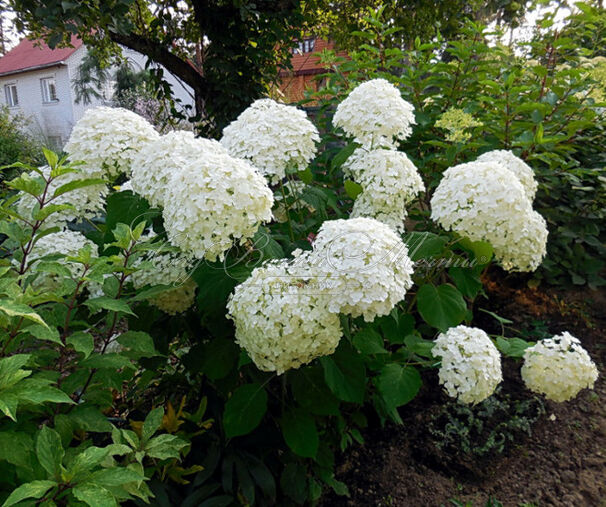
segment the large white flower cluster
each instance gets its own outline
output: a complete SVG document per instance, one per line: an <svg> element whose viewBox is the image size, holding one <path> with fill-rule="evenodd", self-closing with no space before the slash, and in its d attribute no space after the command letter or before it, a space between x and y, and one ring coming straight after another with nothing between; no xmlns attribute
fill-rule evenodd
<svg viewBox="0 0 606 507"><path fill-rule="evenodd" d="M592 388L598 377L598 371L596 366L585 349L581 345L579 340L566 331L549 339L542 340L535 345L526 349L521 374L526 385L531 391L545 395L549 399L559 402L567 401L575 396L584 388Z"/></svg>
<svg viewBox="0 0 606 507"><path fill-rule="evenodd" d="M376 220L368 218L354 218L346 220L334 220L323 223L314 242L311 260L320 282L326 287L330 297L326 304L331 312L349 314L355 317L362 315L366 321L372 321L375 317L388 314L398 302L403 299L407 291L412 285L413 264L408 255L408 250L399 236L386 225Z"/></svg>
<svg viewBox="0 0 606 507"><path fill-rule="evenodd" d="M477 159L478 162L498 163L513 173L524 187L528 199L532 202L534 199L538 185L535 179L533 169L529 166L521 159L514 155L511 151L505 150L494 150L480 155Z"/></svg>
<svg viewBox="0 0 606 507"><path fill-rule="evenodd" d="M29 256L29 260L34 267L41 258L54 254L61 254L67 257L72 257L77 256L80 250L85 247L89 247L92 254L96 256L98 252L97 247L92 241L85 237L82 233L66 229L62 231L49 234L39 239L35 244ZM56 261L64 265L70 270L72 277L77 278L83 275L83 265L75 262L70 261L65 258L61 258ZM37 284L49 284L53 287L58 278L54 275L44 273Z"/></svg>
<svg viewBox="0 0 606 507"><path fill-rule="evenodd" d="M234 241L244 242L255 234L261 222L272 220L273 195L264 178L245 160L237 159L213 149L195 149L188 158L182 157L180 170L172 175L165 196L163 215L165 228L171 243L181 248L185 254L214 261L218 257L222 259Z"/></svg>
<svg viewBox="0 0 606 507"><path fill-rule="evenodd" d="M411 125L415 124L414 107L402 98L399 90L385 79L374 79L358 85L338 106L333 119L333 126L341 128L357 142L368 149L383 147L394 147L397 140L403 140L410 136L412 130Z"/></svg>
<svg viewBox="0 0 606 507"><path fill-rule="evenodd" d="M439 380L446 390L449 396L456 398L465 403L472 404L479 403L491 395L502 380L501 361L499 352L486 333L480 329L459 325L439 335L432 350L432 354L437 357L441 357L441 365L439 371Z"/></svg>
<svg viewBox="0 0 606 507"><path fill-rule="evenodd" d="M205 152L227 153L217 141L195 137L191 131L174 131L160 137L133 155L131 185L134 192L146 198L151 205L163 207L165 195L171 179L174 174L180 171L183 166L188 163L188 158L204 157Z"/></svg>
<svg viewBox="0 0 606 507"><path fill-rule="evenodd" d="M140 116L126 109L101 106L87 109L82 117L75 125L68 141L64 148L72 162L83 161L82 171L91 176L97 177L106 175L111 179L122 173L129 175L134 155L140 150L147 147L149 142L157 139L159 135L150 123Z"/></svg>
<svg viewBox="0 0 606 507"><path fill-rule="evenodd" d="M108 189L106 184L97 184L75 189L58 196L51 201L52 205L71 204L74 208L57 211L44 220L45 227L56 226L63 228L67 222L82 219L89 219L99 215L103 210ZM65 173L53 179L48 186L47 199L53 196L57 189L66 184L80 180L87 179L87 175L78 171ZM17 204L17 210L22 216L30 217L34 206L37 202L33 196L23 192ZM40 168L45 178L49 178L51 174L51 169L48 165ZM36 177L40 175L32 170L29 176Z"/></svg>
<svg viewBox="0 0 606 507"><path fill-rule="evenodd" d="M324 297L306 286L310 279L299 277L298 269L291 272L287 259L268 263L255 269L247 280L237 286L228 303L228 317L235 322L237 343L245 349L258 368L265 371L275 371L280 374L287 370L306 364L318 357L332 354L336 348L342 335L338 314L329 311Z"/></svg>
<svg viewBox="0 0 606 507"><path fill-rule="evenodd" d="M359 147L346 162L343 168L345 172L364 189L357 197L352 211L351 218L366 217L374 218L388 225L397 232L404 232L404 221L407 215L406 207L425 187L416 167L410 160L405 153L392 150L379 149L368 151Z"/></svg>
<svg viewBox="0 0 606 507"><path fill-rule="evenodd" d="M232 156L247 159L256 167L273 183L278 183L285 175L287 170L304 170L316 152L316 144L320 139L317 129L309 120L305 112L294 107L281 104L271 99L258 99L239 115L237 119L224 129L221 143Z"/></svg>
<svg viewBox="0 0 606 507"><path fill-rule="evenodd" d="M533 211L531 203L522 184L512 173L501 164L492 162L472 162L455 166L446 170L441 181L431 199L431 217L447 230L452 230L473 241L487 241L492 245L496 257L506 270L533 271L538 267L546 253L547 230L545 221L539 214Z"/></svg>

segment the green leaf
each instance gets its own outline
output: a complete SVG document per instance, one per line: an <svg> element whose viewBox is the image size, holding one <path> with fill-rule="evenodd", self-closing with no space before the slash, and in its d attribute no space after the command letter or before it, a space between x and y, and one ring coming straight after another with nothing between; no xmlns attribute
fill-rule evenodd
<svg viewBox="0 0 606 507"><path fill-rule="evenodd" d="M4 460L19 467L27 468L31 467L31 458L33 446L33 440L29 435L22 431L2 431L0 434L0 460Z"/></svg>
<svg viewBox="0 0 606 507"><path fill-rule="evenodd" d="M334 172L334 170L340 168L343 164L355 150L359 146L355 143L350 143L339 151L331 160L331 168Z"/></svg>
<svg viewBox="0 0 606 507"><path fill-rule="evenodd" d="M365 328L355 334L352 341L355 347L364 355L388 354L388 351L384 348L384 344L382 336L378 332L371 328Z"/></svg>
<svg viewBox="0 0 606 507"><path fill-rule="evenodd" d="M86 482L86 483L77 484L71 490L75 498L83 502L92 507L117 507L118 503L110 491L98 485Z"/></svg>
<svg viewBox="0 0 606 507"><path fill-rule="evenodd" d="M167 434L163 434L149 440L149 441L145 447L145 453L150 457L158 459L178 459L180 456L180 451L189 445L189 443L175 435Z"/></svg>
<svg viewBox="0 0 606 507"><path fill-rule="evenodd" d="M36 453L39 461L42 466L51 477L57 478L61 478L61 465L64 455L64 450L62 446L60 435L54 430L44 425L37 435L36 444Z"/></svg>
<svg viewBox="0 0 606 507"><path fill-rule="evenodd" d="M439 255L441 255L448 240L448 238L443 236L439 236L433 233L427 232L410 232L405 234L404 239L409 251L409 257L414 261L418 261L422 259L429 259Z"/></svg>
<svg viewBox="0 0 606 507"><path fill-rule="evenodd" d="M443 332L449 328L457 325L462 322L467 313L467 306L461 294L454 286L447 284L443 284L437 287L431 284L425 284L418 289L417 296L417 308L422 318L430 325Z"/></svg>
<svg viewBox="0 0 606 507"><path fill-rule="evenodd" d="M23 330L31 334L38 339L48 341L62 345L62 344L58 330L54 327L47 327L37 324L29 326Z"/></svg>
<svg viewBox="0 0 606 507"><path fill-rule="evenodd" d="M74 476L88 472L102 463L109 455L109 448L93 447L89 447L77 454L70 465L69 470Z"/></svg>
<svg viewBox="0 0 606 507"><path fill-rule="evenodd" d="M314 458L318 452L319 442L319 437L314 418L307 412L301 409L294 409L285 413L281 421L282 433L287 444L294 453L300 456L310 458Z"/></svg>
<svg viewBox="0 0 606 507"><path fill-rule="evenodd" d="M106 222L106 234L104 239L104 243L111 243L114 239L112 232L119 223L127 224L134 228L139 222L143 221L150 222L152 218L159 213L150 209L149 204L141 197L135 194L128 192L118 192L110 195L106 201L107 205Z"/></svg>
<svg viewBox="0 0 606 507"><path fill-rule="evenodd" d="M67 204L47 204L43 208L33 211L32 216L35 220L42 221L49 217L51 215L55 213L63 211L69 209L74 209L74 206L66 203Z"/></svg>
<svg viewBox="0 0 606 507"><path fill-rule="evenodd" d="M496 342L497 347L502 354L509 357L518 358L523 357L526 349L533 344L531 343L519 338L511 338L507 339L502 337L497 337Z"/></svg>
<svg viewBox="0 0 606 507"><path fill-rule="evenodd" d="M330 390L326 384L322 368L319 364L314 364L289 372L289 378L294 399L304 408L311 413L319 415L339 415L339 402Z"/></svg>
<svg viewBox="0 0 606 507"><path fill-rule="evenodd" d="M57 197L71 191L89 186L96 185L104 185L107 183L102 179L92 179L78 179L62 185L55 190L53 197Z"/></svg>
<svg viewBox="0 0 606 507"><path fill-rule="evenodd" d="M284 493L298 504L303 504L307 497L307 473L305 467L298 463L288 463L284 468L280 480L280 484Z"/></svg>
<svg viewBox="0 0 606 507"><path fill-rule="evenodd" d="M57 483L53 481L43 480L37 480L22 485L15 489L4 502L3 507L9 507L29 498L38 499L42 498L50 489L57 485Z"/></svg>
<svg viewBox="0 0 606 507"><path fill-rule="evenodd" d="M119 344L133 352L135 352L137 357L152 357L158 355L152 337L147 333L139 331L127 331L119 336L116 340Z"/></svg>
<svg viewBox="0 0 606 507"><path fill-rule="evenodd" d="M87 306L93 311L97 311L103 309L110 311L120 312L131 315L137 316L130 308L128 304L124 301L120 299L116 299L105 296L100 296L102 297L93 298L86 301L83 303Z"/></svg>
<svg viewBox="0 0 606 507"><path fill-rule="evenodd" d="M392 363L383 367L380 374L376 380L377 388L384 400L388 410L392 410L409 402L416 396L422 384L420 375L417 369L409 366L403 367L398 364Z"/></svg>
<svg viewBox="0 0 606 507"><path fill-rule="evenodd" d="M457 267L451 267L448 271L449 275L454 281L456 286L465 297L474 299L482 288L482 283L478 274L473 269Z"/></svg>
<svg viewBox="0 0 606 507"><path fill-rule="evenodd" d="M47 324L44 321L41 317L28 306L23 304L16 303L12 301L3 298L0 302L0 311L1 311L10 317L21 317L41 325L42 326L48 328Z"/></svg>
<svg viewBox="0 0 606 507"><path fill-rule="evenodd" d="M344 187L347 194L350 198L355 200L358 195L362 193L363 189L363 187L359 184L351 180L345 180L344 183Z"/></svg>
<svg viewBox="0 0 606 507"><path fill-rule="evenodd" d="M94 349L94 340L91 334L81 331L74 333L68 337L67 336L66 343L68 345L72 345L75 351L83 354L85 359L88 358Z"/></svg>
<svg viewBox="0 0 606 507"><path fill-rule="evenodd" d="M212 380L216 380L226 377L234 367L239 356L240 350L238 346L234 343L233 339L215 338L209 342L200 346L200 350L195 350L199 360L199 371L205 374Z"/></svg>
<svg viewBox="0 0 606 507"><path fill-rule="evenodd" d="M366 381L366 374L363 361L360 355L343 341L332 356L319 358L324 370L325 379L327 384L336 397L343 401L362 404L364 400L365 387Z"/></svg>
<svg viewBox="0 0 606 507"><path fill-rule="evenodd" d="M132 482L137 482L147 480L145 476L131 469L123 467L115 467L101 470L94 472L90 477L90 481L103 487L110 488Z"/></svg>
<svg viewBox="0 0 606 507"><path fill-rule="evenodd" d="M145 420L142 427L141 434L141 441L144 443L150 439L162 426L164 411L163 407L158 407L149 412Z"/></svg>
<svg viewBox="0 0 606 507"><path fill-rule="evenodd" d="M230 438L247 434L254 430L260 423L267 409L267 393L259 383L253 383L240 386L234 392L225 405L223 420L223 425L227 439Z"/></svg>
<svg viewBox="0 0 606 507"><path fill-rule="evenodd" d="M475 258L480 265L488 264L492 258L494 250L491 244L487 242L483 241L472 241L467 238L461 238L459 241L460 246L464 248L473 252Z"/></svg>

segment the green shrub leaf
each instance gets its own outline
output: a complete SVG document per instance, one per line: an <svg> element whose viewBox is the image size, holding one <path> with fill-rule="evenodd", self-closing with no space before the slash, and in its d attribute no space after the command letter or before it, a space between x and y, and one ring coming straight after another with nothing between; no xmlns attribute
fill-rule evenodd
<svg viewBox="0 0 606 507"><path fill-rule="evenodd" d="M244 435L249 433L257 427L261 421L267 409L267 394L261 385L257 383L243 385L236 389L228 401L225 406L223 421L223 425L227 438Z"/></svg>

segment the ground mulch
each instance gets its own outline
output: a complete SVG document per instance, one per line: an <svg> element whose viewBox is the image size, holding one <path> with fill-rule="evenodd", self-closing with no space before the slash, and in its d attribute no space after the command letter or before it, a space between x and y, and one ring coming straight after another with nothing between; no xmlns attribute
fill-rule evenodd
<svg viewBox="0 0 606 507"><path fill-rule="evenodd" d="M566 403L545 402L546 413L533 425L531 437L520 438L502 454L474 464L464 463L460 466L448 456L441 457L424 445L423 432L432 413L449 401L437 388L437 378L428 378L419 397L401 410L404 426L388 425L382 428L375 425L364 434L366 444L352 447L338 459L337 478L348 485L351 495L349 499L328 494L322 504L326 506L415 506L467 505L472 506L499 505L495 500L506 506L606 506L606 318L606 291L577 290L565 291L531 289L518 279L505 277L499 272L489 274L485 282L489 299L481 306L513 321L517 329L539 328L552 334L567 330L580 339L598 365L601 375L593 391L585 390L575 399ZM520 362L507 359L504 363L504 389L513 396L523 399L532 396L525 389L519 375ZM498 332L494 319L484 313L475 324L491 332Z"/></svg>

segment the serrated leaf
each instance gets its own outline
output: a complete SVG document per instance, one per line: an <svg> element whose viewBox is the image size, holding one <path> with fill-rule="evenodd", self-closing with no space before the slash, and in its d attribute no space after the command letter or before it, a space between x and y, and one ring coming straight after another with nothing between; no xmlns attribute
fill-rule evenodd
<svg viewBox="0 0 606 507"><path fill-rule="evenodd" d="M75 498L83 502L92 507L117 507L118 503L110 491L98 485L90 483L83 483L75 485L71 490Z"/></svg>
<svg viewBox="0 0 606 507"><path fill-rule="evenodd" d="M364 355L387 354L388 352L384 347L383 337L378 332L371 328L364 328L354 335L352 342L355 347Z"/></svg>
<svg viewBox="0 0 606 507"><path fill-rule="evenodd" d="M162 407L158 407L149 412L143 423L141 431L141 441L144 443L152 437L162 426L163 419L164 415L164 410Z"/></svg>
<svg viewBox="0 0 606 507"><path fill-rule="evenodd" d="M318 452L319 442L319 437L314 418L307 412L301 409L296 409L286 412L283 417L280 424L285 441L292 451L299 456L310 458L314 458Z"/></svg>
<svg viewBox="0 0 606 507"><path fill-rule="evenodd" d="M93 178L88 178L84 179L78 179L62 185L57 188L54 193L52 197L57 197L71 191L89 186L96 185L103 185L106 183L103 179Z"/></svg>
<svg viewBox="0 0 606 507"><path fill-rule="evenodd" d="M10 317L23 317L23 318L39 324L44 327L48 328L47 324L44 321L41 317L28 306L5 299L1 299L0 302L0 311L1 311Z"/></svg>
<svg viewBox="0 0 606 507"><path fill-rule="evenodd" d="M66 338L66 345L71 345L75 351L83 354L85 359L88 358L94 349L94 341L93 336L89 333L81 331L74 333Z"/></svg>
<svg viewBox="0 0 606 507"><path fill-rule="evenodd" d="M418 289L417 296L417 308L422 318L430 325L443 332L449 328L457 325L462 322L467 313L467 306L461 294L454 286L447 284L443 284L437 287L431 284L425 284Z"/></svg>

